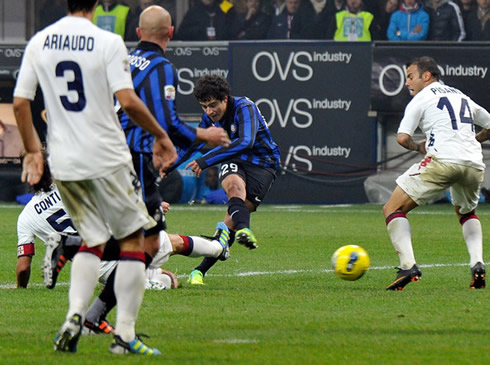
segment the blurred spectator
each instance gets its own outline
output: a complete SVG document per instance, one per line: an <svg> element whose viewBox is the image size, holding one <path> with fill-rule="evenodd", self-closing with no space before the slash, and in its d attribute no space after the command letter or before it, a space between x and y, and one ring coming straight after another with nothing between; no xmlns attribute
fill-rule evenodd
<svg viewBox="0 0 490 365"><path fill-rule="evenodd" d="M373 14L364 10L364 5L363 0L347 0L345 9L340 11L335 14L335 22L332 22L327 35L328 40L332 38L336 41L371 41L371 29L374 17Z"/></svg>
<svg viewBox="0 0 490 365"><path fill-rule="evenodd" d="M345 7L345 0L333 0L333 4L336 10L336 12L343 10Z"/></svg>
<svg viewBox="0 0 490 365"><path fill-rule="evenodd" d="M63 17L67 15L67 5L66 0L44 0L36 3L38 10L39 15L37 24L36 31L38 31L55 22Z"/></svg>
<svg viewBox="0 0 490 365"><path fill-rule="evenodd" d="M231 29L232 34L234 35L234 39L241 40L252 40L265 39L271 24L271 17L262 11L262 0L246 0L247 10L245 13L237 15Z"/></svg>
<svg viewBox="0 0 490 365"><path fill-rule="evenodd" d="M298 11L300 6L301 0L286 0L284 10L280 14L273 17L271 25L267 37L269 39L290 39L291 28L294 16L296 15Z"/></svg>
<svg viewBox="0 0 490 365"><path fill-rule="evenodd" d="M477 8L472 12L468 15L467 22L467 27L468 31L467 36L467 40L476 41L490 41L490 0L477 0Z"/></svg>
<svg viewBox="0 0 490 365"><path fill-rule="evenodd" d="M326 39L328 30L331 22L333 22L335 17L336 9L332 0L304 0L298 12L294 18L292 23L291 34L291 39Z"/></svg>
<svg viewBox="0 0 490 365"><path fill-rule="evenodd" d="M282 13L285 7L285 0L268 0L265 4L265 6L264 6L266 14L268 14L272 16L276 16Z"/></svg>
<svg viewBox="0 0 490 365"><path fill-rule="evenodd" d="M129 15L130 9L127 5L123 5L116 0L101 0L95 11L93 21L94 24L101 28L120 35L124 39L126 39L126 31L130 31L127 23L131 16Z"/></svg>
<svg viewBox="0 0 490 365"><path fill-rule="evenodd" d="M231 38L230 27L232 21L231 17L234 12L228 11L228 14L223 11L218 1L212 0L198 0L196 4L190 8L185 15L177 33L175 39L200 41L207 40L227 40Z"/></svg>
<svg viewBox="0 0 490 365"><path fill-rule="evenodd" d="M156 4L154 0L139 0L138 7L128 15L127 27L125 41L139 41L136 31L136 29L139 25L139 17L142 11L148 7Z"/></svg>
<svg viewBox="0 0 490 365"><path fill-rule="evenodd" d="M391 17L394 12L399 9L400 5L400 0L383 0L379 2L378 15L376 15L373 21L372 36L373 40L388 40L387 32Z"/></svg>
<svg viewBox="0 0 490 365"><path fill-rule="evenodd" d="M428 40L437 41L462 41L465 37L465 33L464 24L461 11L458 5L453 0L425 0L426 10L428 12L430 19Z"/></svg>
<svg viewBox="0 0 490 365"><path fill-rule="evenodd" d="M391 18L387 33L388 39L392 41L416 41L425 40L427 37L429 29L429 14L423 9L423 5L420 0L402 0L402 4L399 10L395 11Z"/></svg>

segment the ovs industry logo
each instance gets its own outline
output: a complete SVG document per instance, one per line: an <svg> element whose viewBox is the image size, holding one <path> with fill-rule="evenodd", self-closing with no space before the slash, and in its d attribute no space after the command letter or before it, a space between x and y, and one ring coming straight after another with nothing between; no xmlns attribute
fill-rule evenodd
<svg viewBox="0 0 490 365"><path fill-rule="evenodd" d="M276 99L261 98L255 102L267 122L268 127L271 127L277 120L281 128L286 128L290 120L294 127L302 129L311 127L314 119L313 114L313 110L335 110L345 112L349 111L352 104L352 100L334 99L330 99L326 98L322 99L309 99L305 98L291 99L281 102Z"/></svg>
<svg viewBox="0 0 490 365"><path fill-rule="evenodd" d="M319 157L334 157L347 159L351 156L352 147L331 145L317 146L296 145L298 146L290 146L288 150L287 155L283 163L284 170L290 169L296 171L309 172L313 170L313 161L309 159L312 157L318 158Z"/></svg>
<svg viewBox="0 0 490 365"><path fill-rule="evenodd" d="M289 77L291 77L298 81L305 82L313 79L313 67L310 65L315 62L336 62L350 64L352 57L352 53L336 52L310 52L304 51L294 52L290 52L287 57L280 57L277 52L261 51L253 57L251 65L253 75L259 81L266 82L278 75L283 82Z"/></svg>
<svg viewBox="0 0 490 365"><path fill-rule="evenodd" d="M396 96L402 91L405 85L407 67L396 64L388 64L383 67L378 78L378 84L382 93L387 96ZM446 76L453 77L475 77L485 79L489 67L483 67L475 65L471 66L464 66L460 64L455 66L446 64L438 66L442 77Z"/></svg>

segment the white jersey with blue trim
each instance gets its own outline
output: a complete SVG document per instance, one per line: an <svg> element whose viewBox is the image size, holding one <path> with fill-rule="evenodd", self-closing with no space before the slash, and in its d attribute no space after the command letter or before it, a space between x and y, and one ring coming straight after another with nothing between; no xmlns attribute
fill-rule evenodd
<svg viewBox="0 0 490 365"><path fill-rule="evenodd" d="M100 29L86 18L68 15L34 35L26 47L13 96L34 100L37 85L41 85L47 113L49 162L52 174L55 179L63 181L75 181L99 178L115 171L125 164L130 163L131 158L122 129L114 110L114 92L125 89L133 89L127 51L124 43L119 35Z"/></svg>
<svg viewBox="0 0 490 365"><path fill-rule="evenodd" d="M459 90L438 82L433 82L416 94L407 106L397 133L404 133L412 136L418 126L426 136L426 146L427 156L433 156L442 161L471 166L481 170L486 169L483 160L481 144L475 138L475 124L485 128L490 128L490 114L484 109Z"/></svg>
<svg viewBox="0 0 490 365"><path fill-rule="evenodd" d="M36 236L45 243L49 235L57 232L62 233L75 234L76 232L72 222L66 211L57 188L55 186L51 192L40 192L35 195L24 208L18 217L17 224L18 245L34 243Z"/></svg>

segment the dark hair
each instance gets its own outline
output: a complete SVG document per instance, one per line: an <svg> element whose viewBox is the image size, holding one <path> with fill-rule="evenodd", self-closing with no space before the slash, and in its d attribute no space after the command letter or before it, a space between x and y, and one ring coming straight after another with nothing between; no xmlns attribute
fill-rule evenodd
<svg viewBox="0 0 490 365"><path fill-rule="evenodd" d="M49 192L52 191L53 186L53 181L49 166L47 160L47 153L45 149L43 149L42 154L43 154L44 166L43 174L41 177L40 181L38 183L31 186L31 189L33 193L37 193L41 191L45 192Z"/></svg>
<svg viewBox="0 0 490 365"><path fill-rule="evenodd" d="M436 79L438 82L440 79L440 71L436 62L433 58L427 56L423 56L423 57L416 58L410 61L407 65L407 67L408 67L412 65L416 65L420 75L427 71L431 73L432 77Z"/></svg>
<svg viewBox="0 0 490 365"><path fill-rule="evenodd" d="M214 98L217 100L222 101L228 96L229 96L231 91L230 86L226 79L222 77L215 75L206 75L199 79L196 84L194 90L194 95L198 101L208 101Z"/></svg>
<svg viewBox="0 0 490 365"><path fill-rule="evenodd" d="M98 2L98 0L67 0L68 9L69 13L74 13L80 11L84 11L86 12L91 11Z"/></svg>

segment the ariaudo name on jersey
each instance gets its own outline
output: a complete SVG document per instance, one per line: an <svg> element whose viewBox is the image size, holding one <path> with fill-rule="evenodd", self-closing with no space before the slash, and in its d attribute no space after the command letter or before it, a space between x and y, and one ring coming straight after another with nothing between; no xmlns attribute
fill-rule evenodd
<svg viewBox="0 0 490 365"><path fill-rule="evenodd" d="M67 51L86 51L90 52L94 50L95 41L93 37L89 37L82 35L75 35L53 34L48 34L45 39L43 49Z"/></svg>

